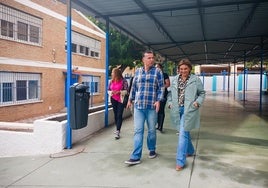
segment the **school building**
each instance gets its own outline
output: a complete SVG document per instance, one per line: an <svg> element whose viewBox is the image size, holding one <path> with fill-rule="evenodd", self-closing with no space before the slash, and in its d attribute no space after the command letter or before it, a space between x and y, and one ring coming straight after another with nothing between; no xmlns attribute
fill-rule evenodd
<svg viewBox="0 0 268 188"><path fill-rule="evenodd" d="M0 5L0 115L0 121L10 122L33 117L58 113L66 108L67 76L67 47L66 24L67 6L59 1L49 0L1 0ZM76 83L82 83L89 86L90 98L90 102L99 103L104 102L105 68L105 48L106 40L105 33L80 12L76 10L72 9L72 79L71 84Z"/></svg>

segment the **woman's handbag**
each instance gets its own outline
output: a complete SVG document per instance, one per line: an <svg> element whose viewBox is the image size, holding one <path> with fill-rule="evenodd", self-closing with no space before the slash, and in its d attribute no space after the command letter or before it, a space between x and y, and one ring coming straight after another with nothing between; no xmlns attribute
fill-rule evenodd
<svg viewBox="0 0 268 188"><path fill-rule="evenodd" d="M126 108L128 102L129 96L129 94L125 94L127 95L124 95L123 104L124 108Z"/></svg>

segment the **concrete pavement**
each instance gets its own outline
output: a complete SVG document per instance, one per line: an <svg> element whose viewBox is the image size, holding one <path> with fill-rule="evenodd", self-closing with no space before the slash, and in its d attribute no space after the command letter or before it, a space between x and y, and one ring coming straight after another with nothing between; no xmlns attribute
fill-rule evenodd
<svg viewBox="0 0 268 188"><path fill-rule="evenodd" d="M68 187L77 188L153 188L157 187L176 188L224 188L228 187L235 188L268 188L268 107L267 98L263 101L265 111L262 117L257 114L258 102L251 100L244 103L224 94L208 94L202 109L201 118L201 129L192 131L193 142L196 149L196 156L187 158L187 167L179 172L175 171L175 156L178 136L175 129L171 125L167 108L164 129L164 133L157 132L157 149L158 157L149 160L145 137L142 161L140 165L129 166L124 163L129 157L132 150L133 140L133 121L132 117L124 120L120 140L114 140L114 126L106 128L77 144L70 150L66 150L60 155L55 154L49 155L20 157L0 158L0 187L21 188L31 188L35 187L48 188L64 188Z"/></svg>

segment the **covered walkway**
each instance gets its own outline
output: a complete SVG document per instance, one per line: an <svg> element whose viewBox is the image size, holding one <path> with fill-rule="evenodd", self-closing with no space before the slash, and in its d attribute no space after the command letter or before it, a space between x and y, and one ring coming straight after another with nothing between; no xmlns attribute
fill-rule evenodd
<svg viewBox="0 0 268 188"><path fill-rule="evenodd" d="M167 116L164 127L164 133L157 132L158 139L157 144L157 149L158 157L154 159L149 159L147 150L145 145L141 164L134 166L128 166L123 163L128 159L132 149L133 127L133 119L131 118L124 120L121 139L115 141L113 133L114 126L106 128L80 143L76 145L73 145L73 149L67 150L60 155L44 156L15 157L7 158L0 158L0 187L20 188L41 187L66 188L66 187L79 188L91 187L98 188L113 188L117 187L132 188L164 187L171 188L177 187L188 188L198 188L202 187L211 188L224 188L228 187L237 188L268 188L268 182L268 107L267 94L263 102L265 115L261 116L255 113L258 108L258 102L254 106L254 93L248 93L248 101L233 100L233 97L228 97L227 93L217 94L208 93L202 109L201 120L201 128L192 132L193 141L196 148L196 156L187 158L188 165L184 170L179 172L175 171L175 152L177 144L177 139L176 130L170 126L169 114L167 108ZM64 153L70 156L63 157ZM246 109L243 105L247 105Z"/></svg>

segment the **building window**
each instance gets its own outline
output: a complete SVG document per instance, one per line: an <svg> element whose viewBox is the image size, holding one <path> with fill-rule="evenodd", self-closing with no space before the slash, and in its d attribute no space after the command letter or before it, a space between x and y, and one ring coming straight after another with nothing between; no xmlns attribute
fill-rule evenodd
<svg viewBox="0 0 268 188"><path fill-rule="evenodd" d="M30 26L30 42L39 43L39 28L35 26L31 25Z"/></svg>
<svg viewBox="0 0 268 188"><path fill-rule="evenodd" d="M100 83L100 77L98 76L97 76L86 75L82 76L82 83L89 87L87 91L90 92L91 95L95 95L100 93L100 87L99 89Z"/></svg>
<svg viewBox="0 0 268 188"><path fill-rule="evenodd" d="M17 38L20 40L28 41L28 25L24 23L20 22L18 22L18 34Z"/></svg>
<svg viewBox="0 0 268 188"><path fill-rule="evenodd" d="M42 42L42 19L20 11L11 7L6 6L2 4L0 4L0 23L1 21L0 27L1 25L0 32L0 38L6 39L9 40L13 40L19 42L27 43L40 46Z"/></svg>
<svg viewBox="0 0 268 188"><path fill-rule="evenodd" d="M13 33L14 31L13 26L14 24L5 20L1 20L1 35L4 36L8 37L13 38Z"/></svg>
<svg viewBox="0 0 268 188"><path fill-rule="evenodd" d="M86 47L85 55L88 56L89 54L89 49L90 48Z"/></svg>
<svg viewBox="0 0 268 188"><path fill-rule="evenodd" d="M82 46L81 44L80 48L80 52L81 54L85 54L85 46Z"/></svg>
<svg viewBox="0 0 268 188"><path fill-rule="evenodd" d="M101 44L101 42L97 40L92 38L78 33L74 31L72 33L73 38L72 39L72 52L82 55L83 55L96 58L100 58ZM67 42L65 44L65 50L67 50ZM66 42L67 40L67 39L65 40ZM66 36L65 38L67 38ZM93 50L90 50L91 49Z"/></svg>
<svg viewBox="0 0 268 188"><path fill-rule="evenodd" d="M27 98L27 81L25 80L17 80L16 83L16 96L17 96L16 100L20 101L21 100L26 100Z"/></svg>
<svg viewBox="0 0 268 188"><path fill-rule="evenodd" d="M17 104L22 104L32 102L36 102L40 101L41 96L40 98L41 89L40 85L41 81L41 74L32 73L28 73L6 72L0 72L0 106L3 106Z"/></svg>
<svg viewBox="0 0 268 188"><path fill-rule="evenodd" d="M73 43L72 44L72 52L76 53L77 51L77 45Z"/></svg>
<svg viewBox="0 0 268 188"><path fill-rule="evenodd" d="M2 95L0 95L0 99L3 99L0 101L4 102L8 102L12 101L13 96L12 93L13 83L10 83L6 82L8 83L3 83L1 84L2 88ZM0 88L1 90L1 86Z"/></svg>
<svg viewBox="0 0 268 188"><path fill-rule="evenodd" d="M99 57L99 53L97 52L95 52L94 55L95 57Z"/></svg>
<svg viewBox="0 0 268 188"><path fill-rule="evenodd" d="M38 81L36 80L29 80L29 88L28 86L29 99L38 99L38 90L39 92Z"/></svg>

